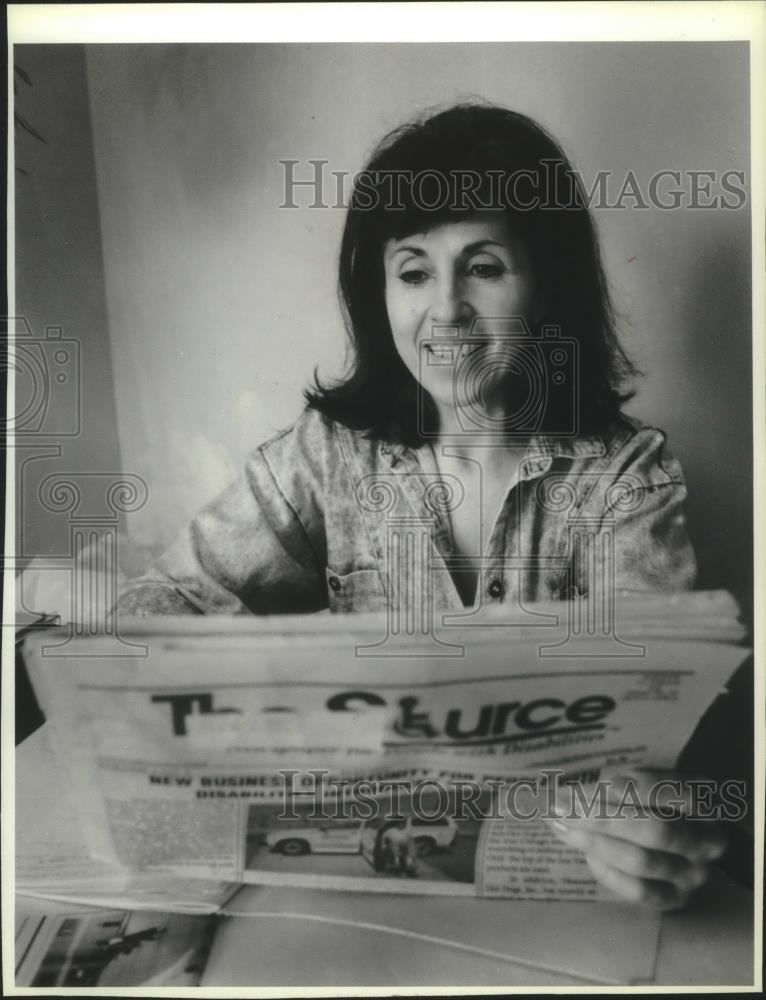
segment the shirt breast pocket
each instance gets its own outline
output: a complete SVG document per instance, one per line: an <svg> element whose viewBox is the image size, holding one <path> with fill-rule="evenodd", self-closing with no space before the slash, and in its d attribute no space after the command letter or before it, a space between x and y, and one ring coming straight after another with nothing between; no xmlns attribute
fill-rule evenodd
<svg viewBox="0 0 766 1000"><path fill-rule="evenodd" d="M379 611L387 609L387 600L378 569L360 569L342 575L327 566L326 577L330 611L342 613Z"/></svg>

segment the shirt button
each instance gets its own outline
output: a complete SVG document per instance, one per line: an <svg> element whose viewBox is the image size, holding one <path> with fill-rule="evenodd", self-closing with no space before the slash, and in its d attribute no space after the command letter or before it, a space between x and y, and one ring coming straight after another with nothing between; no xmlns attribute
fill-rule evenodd
<svg viewBox="0 0 766 1000"><path fill-rule="evenodd" d="M389 455L391 452L391 448L387 445L382 445L380 449L381 454L384 455Z"/></svg>
<svg viewBox="0 0 766 1000"><path fill-rule="evenodd" d="M329 586L332 590L337 592L341 589L341 585L340 581L337 576L330 576L328 579Z"/></svg>
<svg viewBox="0 0 766 1000"><path fill-rule="evenodd" d="M489 595L494 598L499 598L503 596L505 588L500 580L495 579L490 584L488 590Z"/></svg>

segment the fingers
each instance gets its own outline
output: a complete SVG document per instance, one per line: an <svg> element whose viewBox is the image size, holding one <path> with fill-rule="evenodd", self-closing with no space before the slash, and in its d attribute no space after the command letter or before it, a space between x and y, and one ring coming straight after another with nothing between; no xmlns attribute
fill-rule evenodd
<svg viewBox="0 0 766 1000"><path fill-rule="evenodd" d="M633 876L611 866L599 858L586 855L587 862L595 878L618 897L637 904L658 910L672 910L684 906L688 898L688 892L669 882L648 880Z"/></svg>
<svg viewBox="0 0 766 1000"><path fill-rule="evenodd" d="M673 809L668 813L669 799L654 799L664 805L665 811L653 809L651 790L657 786L658 776L665 773L669 795L671 786L680 788L685 783L679 778L667 777L667 772L646 771L602 779L597 786L561 786L557 788L555 810L559 822L572 832L570 843L583 849L587 846L588 836L597 834L629 842L649 850L680 855L693 862L704 864L719 858L725 850L726 840L722 828L714 820L697 819L686 810ZM678 803L688 802L683 797L679 797Z"/></svg>
<svg viewBox="0 0 766 1000"><path fill-rule="evenodd" d="M585 827L580 821L569 823L562 820L548 820L550 827L555 833L557 837L568 845L576 848L584 852L588 850L595 835L593 831Z"/></svg>
<svg viewBox="0 0 766 1000"><path fill-rule="evenodd" d="M603 769L601 776L608 800L612 802L641 803L653 812L666 818L671 818L675 815L700 816L712 816L714 810L711 782L691 777L682 777L671 771L647 768L612 769Z"/></svg>
<svg viewBox="0 0 766 1000"><path fill-rule="evenodd" d="M690 882L689 888L695 888L705 880L708 862L717 857L720 848L718 839L714 843L704 840L698 844L692 837L687 841L680 838L673 841L663 831L663 824L667 821L655 820L653 824L642 821L613 821L621 824L618 828L619 836L610 835L608 830L613 828L608 820L577 820L569 822L550 821L551 828L563 842L586 853L593 853L602 860L631 874L646 878L675 880L682 872ZM668 850L667 843L672 843L676 850ZM635 829L639 823L643 824L639 830Z"/></svg>
<svg viewBox="0 0 766 1000"><path fill-rule="evenodd" d="M597 816L589 817L562 817L559 821L571 834L572 839L567 841L582 849L586 849L590 837L597 835L607 837L651 851L680 856L694 863L705 864L719 858L725 850L726 842L722 831L712 823L685 819L665 820L655 816L630 818L618 817L610 818Z"/></svg>
<svg viewBox="0 0 766 1000"><path fill-rule="evenodd" d="M596 861L636 879L670 883L680 892L686 894L701 886L705 882L708 873L706 865L692 862L681 856L651 850L605 836L593 837L586 851L586 859Z"/></svg>
<svg viewBox="0 0 766 1000"><path fill-rule="evenodd" d="M595 878L619 897L639 904L662 910L683 907L691 893L707 880L708 870L705 864L693 862L679 855L650 850L624 840L603 836L574 826L568 827L553 821L551 825L558 837L567 844L583 851L585 858Z"/></svg>
<svg viewBox="0 0 766 1000"><path fill-rule="evenodd" d="M720 857L725 850L726 840L721 827L710 819L701 819L687 780L668 772L638 769L627 773L602 775L598 786L559 786L554 808L557 818L549 820L552 829L567 845L581 850L596 879L621 898L663 910L683 906L691 893L706 881L709 863Z"/></svg>

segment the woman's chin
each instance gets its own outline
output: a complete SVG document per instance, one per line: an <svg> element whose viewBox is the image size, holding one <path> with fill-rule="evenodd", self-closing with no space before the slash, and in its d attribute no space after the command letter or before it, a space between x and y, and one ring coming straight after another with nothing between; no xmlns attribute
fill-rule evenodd
<svg viewBox="0 0 766 1000"><path fill-rule="evenodd" d="M488 410L482 399L462 398L458 400L452 392L444 393L439 393L428 387L429 392L437 408L443 425L450 428L455 427L469 429L476 431L482 429L492 429L497 430L498 426L503 424L504 418L502 411L494 410Z"/></svg>

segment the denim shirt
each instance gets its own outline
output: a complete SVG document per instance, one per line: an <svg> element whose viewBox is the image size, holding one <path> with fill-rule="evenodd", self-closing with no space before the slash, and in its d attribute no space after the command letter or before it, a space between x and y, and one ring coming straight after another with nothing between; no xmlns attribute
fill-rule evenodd
<svg viewBox="0 0 766 1000"><path fill-rule="evenodd" d="M448 568L455 553L449 512L461 484L440 473L430 444L415 450L369 438L307 408L293 426L256 449L247 460L243 475L198 514L148 573L125 587L118 603L119 614L250 613L255 614L381 611L402 600L403 592L426 594L434 609L457 610L464 606ZM473 565L479 572L475 607L578 598L597 585L623 591L676 591L693 587L696 563L686 533L683 508L686 491L679 463L667 452L665 433L621 417L597 435L566 439L535 437L528 444L482 555Z"/></svg>

